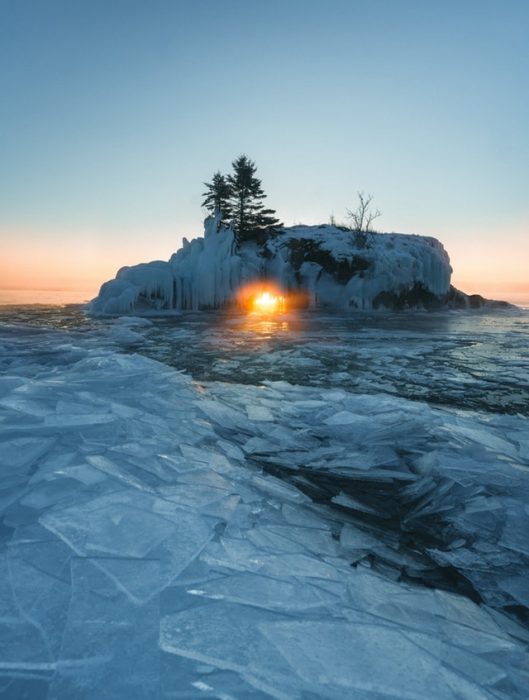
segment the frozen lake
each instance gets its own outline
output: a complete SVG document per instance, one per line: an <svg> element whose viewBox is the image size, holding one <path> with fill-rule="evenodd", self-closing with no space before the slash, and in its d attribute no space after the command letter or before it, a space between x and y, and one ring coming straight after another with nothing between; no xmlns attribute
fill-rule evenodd
<svg viewBox="0 0 529 700"><path fill-rule="evenodd" d="M0 307L0 606L0 696L8 698L383 698L526 698L529 694L529 311L341 315L310 313L272 317L193 313L149 319L87 319L79 307Z"/></svg>
<svg viewBox="0 0 529 700"><path fill-rule="evenodd" d="M114 320L88 319L77 306L55 307L23 307L0 307L0 322L13 325L13 335L31 332L30 327L37 327L44 343L44 330L68 331L73 337L94 343L114 341L121 350L143 354L187 373L198 382L216 381L258 385L265 381L285 380L295 384L316 387L339 387L355 393L384 393L433 404L504 413L529 414L529 311L523 310L498 313L476 312L361 314L349 315L309 313L274 317L230 315L203 312L156 318L136 338L118 337ZM44 349L39 344L26 348L33 356Z"/></svg>

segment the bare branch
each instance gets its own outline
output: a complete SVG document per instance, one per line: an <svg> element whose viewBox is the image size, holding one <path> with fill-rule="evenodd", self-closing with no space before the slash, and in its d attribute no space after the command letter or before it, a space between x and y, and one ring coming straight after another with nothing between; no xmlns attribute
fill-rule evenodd
<svg viewBox="0 0 529 700"><path fill-rule="evenodd" d="M374 212L370 212L367 216L366 222L365 225L365 231L367 232L371 231L371 226L374 220L382 215L381 214L381 213L378 209Z"/></svg>
<svg viewBox="0 0 529 700"><path fill-rule="evenodd" d="M358 200L358 207L354 210L347 210L347 215L351 222L351 227L354 231L364 233L370 232L373 221L381 215L380 210L371 211L371 204L373 200L373 195L371 194L365 195L365 192L357 192Z"/></svg>

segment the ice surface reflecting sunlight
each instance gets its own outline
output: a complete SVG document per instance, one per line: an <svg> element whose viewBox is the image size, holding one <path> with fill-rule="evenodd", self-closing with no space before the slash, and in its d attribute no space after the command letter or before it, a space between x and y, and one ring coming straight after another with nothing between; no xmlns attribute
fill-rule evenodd
<svg viewBox="0 0 529 700"><path fill-rule="evenodd" d="M237 346L240 350L247 346L247 349L255 348L256 341L283 337L290 332L290 328L289 321L282 316L274 317L257 313L251 313L246 316L243 321L241 326L237 325L240 330L240 337Z"/></svg>

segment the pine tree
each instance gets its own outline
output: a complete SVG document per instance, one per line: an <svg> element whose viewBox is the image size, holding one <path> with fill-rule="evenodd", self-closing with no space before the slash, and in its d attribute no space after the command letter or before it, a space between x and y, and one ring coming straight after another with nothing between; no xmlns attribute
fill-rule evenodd
<svg viewBox="0 0 529 700"><path fill-rule="evenodd" d="M232 216L232 207L230 201L232 191L231 186L228 182L226 177L218 171L214 173L211 183L203 183L207 187L207 191L203 193L204 200L202 204L212 216L216 214L217 210L221 212L221 225L228 225Z"/></svg>
<svg viewBox="0 0 529 700"><path fill-rule="evenodd" d="M231 196L230 201L234 217L238 244L247 240L258 240L261 236L280 226L280 222L275 216L275 210L264 208L262 200L266 198L259 179L255 177L256 168L255 163L244 154L232 162L233 173L226 178L231 190Z"/></svg>

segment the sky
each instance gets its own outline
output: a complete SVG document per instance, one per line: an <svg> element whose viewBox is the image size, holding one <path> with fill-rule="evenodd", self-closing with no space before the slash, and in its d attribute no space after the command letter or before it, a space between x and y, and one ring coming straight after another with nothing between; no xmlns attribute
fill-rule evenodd
<svg viewBox="0 0 529 700"><path fill-rule="evenodd" d="M183 239L202 235L204 182L216 171L229 172L232 160L244 152L256 162L268 202L285 224L345 222L347 209L355 208L357 191L371 193L381 213L377 229L435 236L447 247L454 269L453 282L466 292L511 291L529 293L529 2L474 0L57 0L0 0L0 288L78 290L91 295L122 266L155 259L168 259Z"/></svg>

